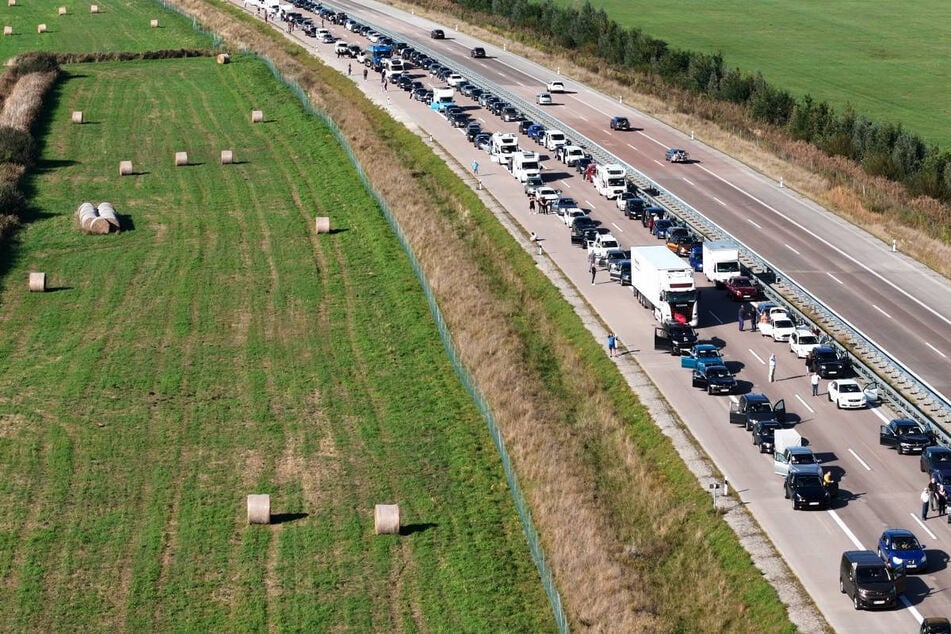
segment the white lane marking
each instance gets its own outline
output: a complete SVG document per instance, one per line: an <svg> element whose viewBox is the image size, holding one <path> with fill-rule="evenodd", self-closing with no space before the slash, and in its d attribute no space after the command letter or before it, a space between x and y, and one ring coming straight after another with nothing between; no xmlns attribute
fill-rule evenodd
<svg viewBox="0 0 951 634"><path fill-rule="evenodd" d="M716 314L711 311L710 310L710 314L719 324L723 324L724 323Z"/></svg>
<svg viewBox="0 0 951 634"><path fill-rule="evenodd" d="M688 184L692 186L695 184L688 179L684 177L681 178Z"/></svg>
<svg viewBox="0 0 951 634"><path fill-rule="evenodd" d="M738 403L739 401L737 397L733 395L729 395L729 398L732 403Z"/></svg>
<svg viewBox="0 0 951 634"><path fill-rule="evenodd" d="M839 279L835 276L830 273L827 272L826 275L841 285L845 284Z"/></svg>
<svg viewBox="0 0 951 634"><path fill-rule="evenodd" d="M640 135L650 140L659 146L664 148L666 149L670 147L647 134L642 131Z"/></svg>
<svg viewBox="0 0 951 634"><path fill-rule="evenodd" d="M848 528L835 511L830 509L827 512L838 525L840 528L851 541L856 548L862 550L864 549L861 543L852 531Z"/></svg>
<svg viewBox="0 0 951 634"><path fill-rule="evenodd" d="M887 423L889 422L889 418L887 417L879 411L879 407L871 410L873 414L875 414L883 423Z"/></svg>
<svg viewBox="0 0 951 634"><path fill-rule="evenodd" d="M751 224L758 229L762 229L762 227L760 225L753 221L747 218L746 220Z"/></svg>
<svg viewBox="0 0 951 634"><path fill-rule="evenodd" d="M896 284L861 261L845 252L835 245L765 202L703 166L702 164L694 164L700 169L706 172L715 178L761 205L811 237L815 238L834 251L868 272L921 307L951 326L951 318L945 316Z"/></svg>
<svg viewBox="0 0 951 634"><path fill-rule="evenodd" d="M652 161L655 162L658 166L662 167L666 167L665 164L655 159Z"/></svg>
<svg viewBox="0 0 951 634"><path fill-rule="evenodd" d="M926 347L927 346L943 357L947 358L947 355L931 344L926 342L925 343Z"/></svg>
<svg viewBox="0 0 951 634"><path fill-rule="evenodd" d="M638 151L636 147L630 144L627 144L627 146L633 150Z"/></svg>
<svg viewBox="0 0 951 634"><path fill-rule="evenodd" d="M809 410L810 413L815 413L815 412L797 393L795 396L805 408Z"/></svg>
<svg viewBox="0 0 951 634"><path fill-rule="evenodd" d="M909 599L903 594L898 597L901 601L916 620L918 624L922 623L924 618L918 611L911 603Z"/></svg>
<svg viewBox="0 0 951 634"><path fill-rule="evenodd" d="M594 204L590 201L586 199L585 198L584 202L589 208L593 208L594 206Z"/></svg>
<svg viewBox="0 0 951 634"><path fill-rule="evenodd" d="M784 244L785 247L797 255L801 255L801 253L797 250L788 244Z"/></svg>
<svg viewBox="0 0 951 634"><path fill-rule="evenodd" d="M765 361L756 354L752 349L748 349L751 354L762 364L765 364Z"/></svg>
<svg viewBox="0 0 951 634"><path fill-rule="evenodd" d="M890 319L893 319L892 316L878 306L872 303L872 307L881 313L885 316Z"/></svg>
<svg viewBox="0 0 951 634"><path fill-rule="evenodd" d="M853 449L849 448L848 450L859 463L868 471L872 470L870 466L866 462L862 460L859 456Z"/></svg>
<svg viewBox="0 0 951 634"><path fill-rule="evenodd" d="M723 206L726 206L726 203L718 198L717 197L713 197L713 200Z"/></svg>
<svg viewBox="0 0 951 634"><path fill-rule="evenodd" d="M616 228L618 231L623 233L624 231L623 229L616 224L612 222L612 226Z"/></svg>
<svg viewBox="0 0 951 634"><path fill-rule="evenodd" d="M931 531L927 527L917 514L913 513L908 513L921 528L923 530L928 533L929 537L933 540L938 540L938 537Z"/></svg>

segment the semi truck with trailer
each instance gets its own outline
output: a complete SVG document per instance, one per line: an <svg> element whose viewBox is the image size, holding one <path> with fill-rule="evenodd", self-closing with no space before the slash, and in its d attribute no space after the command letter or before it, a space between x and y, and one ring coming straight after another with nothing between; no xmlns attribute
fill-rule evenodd
<svg viewBox="0 0 951 634"><path fill-rule="evenodd" d="M692 268L664 246L641 246L631 248L631 287L635 297L641 305L652 310L658 322L673 321L694 326L698 326L698 292L695 286Z"/></svg>

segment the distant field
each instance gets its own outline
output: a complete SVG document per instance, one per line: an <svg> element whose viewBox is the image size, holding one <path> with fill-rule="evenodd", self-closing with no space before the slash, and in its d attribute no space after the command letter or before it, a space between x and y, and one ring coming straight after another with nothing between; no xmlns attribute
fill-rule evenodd
<svg viewBox="0 0 951 634"><path fill-rule="evenodd" d="M592 5L601 6L622 25L633 26L676 47L707 52L722 52L728 65L754 72L761 71L768 81L797 95L808 93L841 107L850 102L857 111L879 120L897 122L945 148L951 146L951 42L951 21L946 0L925 0L909 3L866 0L825 1L749 0L681 0L677 2L659 2L647 0L592 0Z"/></svg>
<svg viewBox="0 0 951 634"><path fill-rule="evenodd" d="M0 595L0 631L177 631L546 632L555 629L490 437L446 359L418 285L393 235L328 130L308 115L260 62L241 56L225 67L205 58L70 66L49 117L32 199L41 217L22 232L2 282L0 333ZM111 201L127 227L118 235L83 236L73 227L72 211L82 201ZM371 523L374 503L400 502L408 535L374 537ZM283 524L247 527L244 495L268 492ZM28 270L46 271L53 292L26 294ZM317 237L312 232L313 217L328 214L339 231ZM117 177L120 159L133 160L138 176ZM238 165L220 166L218 154L233 148ZM175 151L187 151L192 166L173 168ZM68 124L71 110L84 110L89 124ZM267 123L250 125L250 109L263 108Z"/></svg>
<svg viewBox="0 0 951 634"><path fill-rule="evenodd" d="M81 2L74 0L18 0L17 5L12 7L4 0L0 9L0 22L13 28L14 35L0 37L0 61L22 52L39 50L59 52L134 51L209 47L212 42L211 37L200 34L193 28L190 20L165 10L159 3L148 0L89 0ZM46 24L48 32L40 34L36 31L39 24ZM95 3L99 8L99 14L92 14L89 7ZM151 19L159 19L159 28L150 28ZM58 14L58 7L67 7L67 14L62 16Z"/></svg>

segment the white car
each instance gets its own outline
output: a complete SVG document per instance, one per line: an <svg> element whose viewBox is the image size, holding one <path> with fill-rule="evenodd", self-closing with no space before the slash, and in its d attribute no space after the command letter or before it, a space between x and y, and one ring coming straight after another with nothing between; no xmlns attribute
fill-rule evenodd
<svg viewBox="0 0 951 634"><path fill-rule="evenodd" d="M867 397L865 392L856 380L850 379L838 379L840 380L831 381L828 386L828 398L830 402L835 402L838 408L857 409L867 407Z"/></svg>
<svg viewBox="0 0 951 634"><path fill-rule="evenodd" d="M550 93L564 93L566 89L565 90L565 85L561 80L556 80L551 82L546 85L547 91Z"/></svg>
<svg viewBox="0 0 951 634"><path fill-rule="evenodd" d="M566 226L570 228L574 219L578 217L587 215L584 211L579 208L575 207L576 208L569 208L561 210L561 217L564 222Z"/></svg>
<svg viewBox="0 0 951 634"><path fill-rule="evenodd" d="M757 326L762 336L771 336L773 340L779 342L788 340L790 336L796 329L795 324L787 314L783 313L779 313L773 315L767 323L762 323Z"/></svg>
<svg viewBox="0 0 951 634"><path fill-rule="evenodd" d="M820 344L819 339L810 329L800 328L794 331L789 337L789 341L790 351L796 354L797 358L806 358L811 350Z"/></svg>
<svg viewBox="0 0 951 634"><path fill-rule="evenodd" d="M548 93L539 93L536 97L536 103L539 105L552 105L552 96Z"/></svg>
<svg viewBox="0 0 951 634"><path fill-rule="evenodd" d="M343 55L348 54L349 50L349 46L347 42L343 41L336 41L334 48L335 53Z"/></svg>
<svg viewBox="0 0 951 634"><path fill-rule="evenodd" d="M535 190L535 195L536 199L546 201L550 204L553 204L561 195L559 191L549 187L540 187Z"/></svg>
<svg viewBox="0 0 951 634"><path fill-rule="evenodd" d="M452 73L447 76L446 81L447 84L452 87L456 87L460 85L466 81L462 75L458 73Z"/></svg>
<svg viewBox="0 0 951 634"><path fill-rule="evenodd" d="M571 145L562 146L561 151L561 160L568 166L574 166L579 159L585 158L585 154L584 149L579 146Z"/></svg>

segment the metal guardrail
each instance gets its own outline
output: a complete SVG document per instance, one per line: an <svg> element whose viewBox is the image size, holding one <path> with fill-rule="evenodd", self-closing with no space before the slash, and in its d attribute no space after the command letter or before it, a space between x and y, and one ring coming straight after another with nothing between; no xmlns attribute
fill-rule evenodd
<svg viewBox="0 0 951 634"><path fill-rule="evenodd" d="M583 146L597 162L621 164L627 171L629 179L642 191L651 202L664 208L706 239L716 240L727 239L737 242L741 255L741 265L760 280L768 298L786 307L802 323L817 327L831 336L837 349L848 356L857 374L866 381L877 385L880 401L886 402L901 415L918 421L934 430L945 444L951 445L951 402L897 359L887 353L869 337L769 262L701 213L676 196L668 192L647 176L593 141L519 96L500 87L470 69L462 73L471 82L492 92L511 103L537 123L561 130L577 144ZM414 48L435 59L444 59L443 55L419 42L407 40L403 36L377 29L396 40L408 41Z"/></svg>

